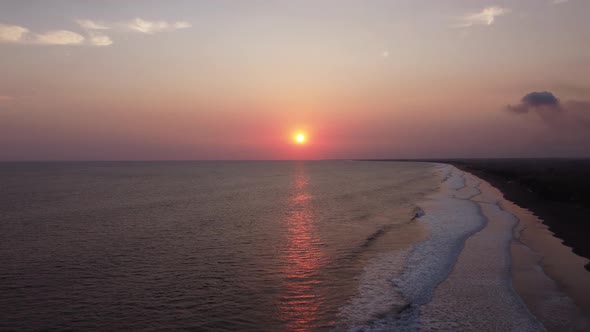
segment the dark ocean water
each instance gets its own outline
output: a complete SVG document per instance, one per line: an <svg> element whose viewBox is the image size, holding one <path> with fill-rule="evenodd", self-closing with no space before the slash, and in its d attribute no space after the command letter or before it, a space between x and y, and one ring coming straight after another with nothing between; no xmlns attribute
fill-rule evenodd
<svg viewBox="0 0 590 332"><path fill-rule="evenodd" d="M146 330L179 329L224 331L307 330L342 329L352 324L348 313L360 291L359 284L369 263L384 253L405 249L424 237L424 230L411 220L421 199L438 188L439 183L429 163L332 162L91 162L69 163L0 163L0 330L72 329L77 330Z"/></svg>

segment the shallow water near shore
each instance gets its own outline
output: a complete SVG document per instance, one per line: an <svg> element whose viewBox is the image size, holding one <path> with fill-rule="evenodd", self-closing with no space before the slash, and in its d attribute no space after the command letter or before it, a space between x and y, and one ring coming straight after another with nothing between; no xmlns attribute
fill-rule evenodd
<svg viewBox="0 0 590 332"><path fill-rule="evenodd" d="M212 330L302 330L332 329L342 321L340 310L357 292L357 279L370 260L382 253L408 247L424 238L424 229L412 220L416 212L416 202L439 187L437 175L431 172L433 165L359 162L190 162L124 163L1 163L2 202L0 209L0 329L125 329L136 330L188 328Z"/></svg>
<svg viewBox="0 0 590 332"><path fill-rule="evenodd" d="M200 330L402 330L530 330L571 328L568 322L575 317L575 328L584 327L584 317L566 291L544 281L553 281L536 260L513 260L514 233L521 217L497 190L475 177L445 164L335 161L316 162L6 163L0 165L3 188L0 227L0 293L0 329L34 330L47 328L153 330L186 328ZM536 284L556 301L545 301L542 306L518 286L523 277L543 281Z"/></svg>

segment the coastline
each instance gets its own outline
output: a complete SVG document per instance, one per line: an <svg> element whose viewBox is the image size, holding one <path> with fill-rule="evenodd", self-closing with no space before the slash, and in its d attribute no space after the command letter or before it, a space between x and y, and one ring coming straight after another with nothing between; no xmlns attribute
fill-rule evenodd
<svg viewBox="0 0 590 332"><path fill-rule="evenodd" d="M480 160L463 159L459 160L441 160L437 162L451 165L485 180L502 192L506 199L531 212L540 219L548 229L577 255L590 259L590 243L585 236L590 233L590 224L585 223L590 213L590 204L587 193L590 189L588 182L590 178L590 160L547 160L543 159L519 160ZM590 262L584 267L590 272Z"/></svg>
<svg viewBox="0 0 590 332"><path fill-rule="evenodd" d="M451 165L461 170L472 174L488 182L503 193L506 199L535 214L566 246L571 247L575 254L590 259L590 243L587 239L587 234L590 234L590 223L587 218L590 214L590 159L549 159L545 158L515 159L506 158L490 159L432 159L367 159L371 161L418 162ZM584 267L590 272L590 262Z"/></svg>
<svg viewBox="0 0 590 332"><path fill-rule="evenodd" d="M395 291L405 303L405 307L390 318L373 320L361 327L357 326L351 330L410 330L414 328L426 331L445 330L471 330L488 331L507 330L530 331L588 331L590 326L590 274L584 267L588 260L575 254L556 237L547 228L534 214L507 199L503 192L484 179L446 163L432 163L441 177L440 190L419 204L426 213L416 219L430 234L426 240L417 244L408 252L404 269L393 281Z"/></svg>
<svg viewBox="0 0 590 332"><path fill-rule="evenodd" d="M405 261L401 270L388 273L370 274L371 278L362 280L373 285L376 280L390 280L393 284L392 292L383 294L387 300L376 294L363 300L374 309L374 313L356 320L350 331L418 330L429 331L445 330L514 331L587 331L590 326L590 315L583 308L588 297L584 293L590 286L581 273L587 273L583 267L587 260L574 254L549 232L542 233L542 223L528 211L505 199L502 192L483 179L448 164L432 163L440 177L440 189L417 204L426 212L415 219L417 223L425 228L429 235L425 240L402 252L393 252L377 262L379 266L396 266ZM551 269L547 268L550 262L556 265Z"/></svg>
<svg viewBox="0 0 590 332"><path fill-rule="evenodd" d="M479 209L479 215L471 214L473 224L483 217L485 225L466 239L455 243L461 247L459 254L454 258L449 271L435 286L426 302L411 301L412 312L417 312L424 330L461 329L488 331L497 327L504 330L590 331L590 256L584 254L590 247L590 242L584 240L588 233L583 231L590 226L585 224L590 208L585 194L590 188L585 186L590 180L590 168L583 168L590 160L551 159L441 160L381 160L364 161L423 162L436 165L443 176L439 194L430 197L430 202L438 202L434 210L428 199L424 204L425 215L417 220L429 229L431 236L448 227L463 222L465 210L448 211L457 199L467 201ZM408 309L395 320L406 323L392 326L408 326ZM477 316L484 311L493 318ZM452 199L443 203L444 197ZM447 214L438 211L441 207Z"/></svg>
<svg viewBox="0 0 590 332"><path fill-rule="evenodd" d="M536 315L522 298L522 294L513 287L512 280L513 263L510 251L514 228L518 223L518 218L502 208L502 195L488 183L469 173L462 171L451 165L445 165L450 171L451 177L460 178L463 183L460 187L455 186L452 191L446 190L453 200L460 200L475 207L478 211L477 215L469 214L468 218L481 218L484 224L474 233L466 239L449 275L436 287L431 301L422 307L422 314L426 330L532 331L544 330L545 322ZM465 213L456 209L452 214L451 222ZM565 322L559 328L570 327ZM570 317L564 317L566 322Z"/></svg>
<svg viewBox="0 0 590 332"><path fill-rule="evenodd" d="M530 312L550 331L556 331L566 329L576 331L583 331L590 328L590 273L583 267L588 265L589 260L576 254L549 230L548 226L532 212L521 207L508 199L507 195L491 181L453 165L452 166L480 181L481 194L473 197L474 200L488 202L496 201L497 206L504 212L516 218L516 223L513 227L510 243L510 274L513 288L523 301ZM493 215L484 208L483 212L488 220L488 224L484 230L503 220L498 216ZM474 242L478 241L475 236L467 240ZM476 262L474 258L470 261Z"/></svg>

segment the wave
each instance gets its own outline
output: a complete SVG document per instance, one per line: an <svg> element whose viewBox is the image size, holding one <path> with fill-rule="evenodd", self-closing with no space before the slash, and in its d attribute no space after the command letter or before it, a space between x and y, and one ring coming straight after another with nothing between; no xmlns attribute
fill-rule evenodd
<svg viewBox="0 0 590 332"><path fill-rule="evenodd" d="M435 289L449 277L465 246L466 240L486 227L488 221L482 211L480 204L472 199L481 193L477 179L473 177L466 178L464 173L451 166L446 166L439 169L442 174L446 174L448 178L442 183L440 192L432 196L415 209L415 218L428 229L429 236L426 240L415 245L409 250L390 252L374 259L368 264L359 280L358 296L341 309L341 314L347 322L347 328L352 331L414 331L426 328L427 317L423 317L422 307L433 301ZM453 326L444 326L445 329L453 329Z"/></svg>
<svg viewBox="0 0 590 332"><path fill-rule="evenodd" d="M412 218L408 219L406 223L400 223L384 225L376 230L375 232L370 235L364 240L360 246L360 248L367 248L378 239L394 228L402 226L425 215L424 211L421 207L417 206L412 209Z"/></svg>
<svg viewBox="0 0 590 332"><path fill-rule="evenodd" d="M352 259L370 247L376 242L383 237L393 230L403 227L409 223L416 221L416 219L421 217L425 215L424 211L421 207L415 206L411 211L410 217L403 222L399 222L383 225L378 228L372 233L365 238L359 245L351 250L348 255L341 257L341 260L336 261L335 263L340 263L344 260L348 260Z"/></svg>

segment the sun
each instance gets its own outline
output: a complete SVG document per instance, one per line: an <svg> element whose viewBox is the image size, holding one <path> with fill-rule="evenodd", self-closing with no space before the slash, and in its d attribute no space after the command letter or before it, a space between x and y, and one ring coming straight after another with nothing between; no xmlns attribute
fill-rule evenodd
<svg viewBox="0 0 590 332"><path fill-rule="evenodd" d="M295 143L300 144L305 144L307 139L305 134L300 132L294 135L294 139Z"/></svg>

